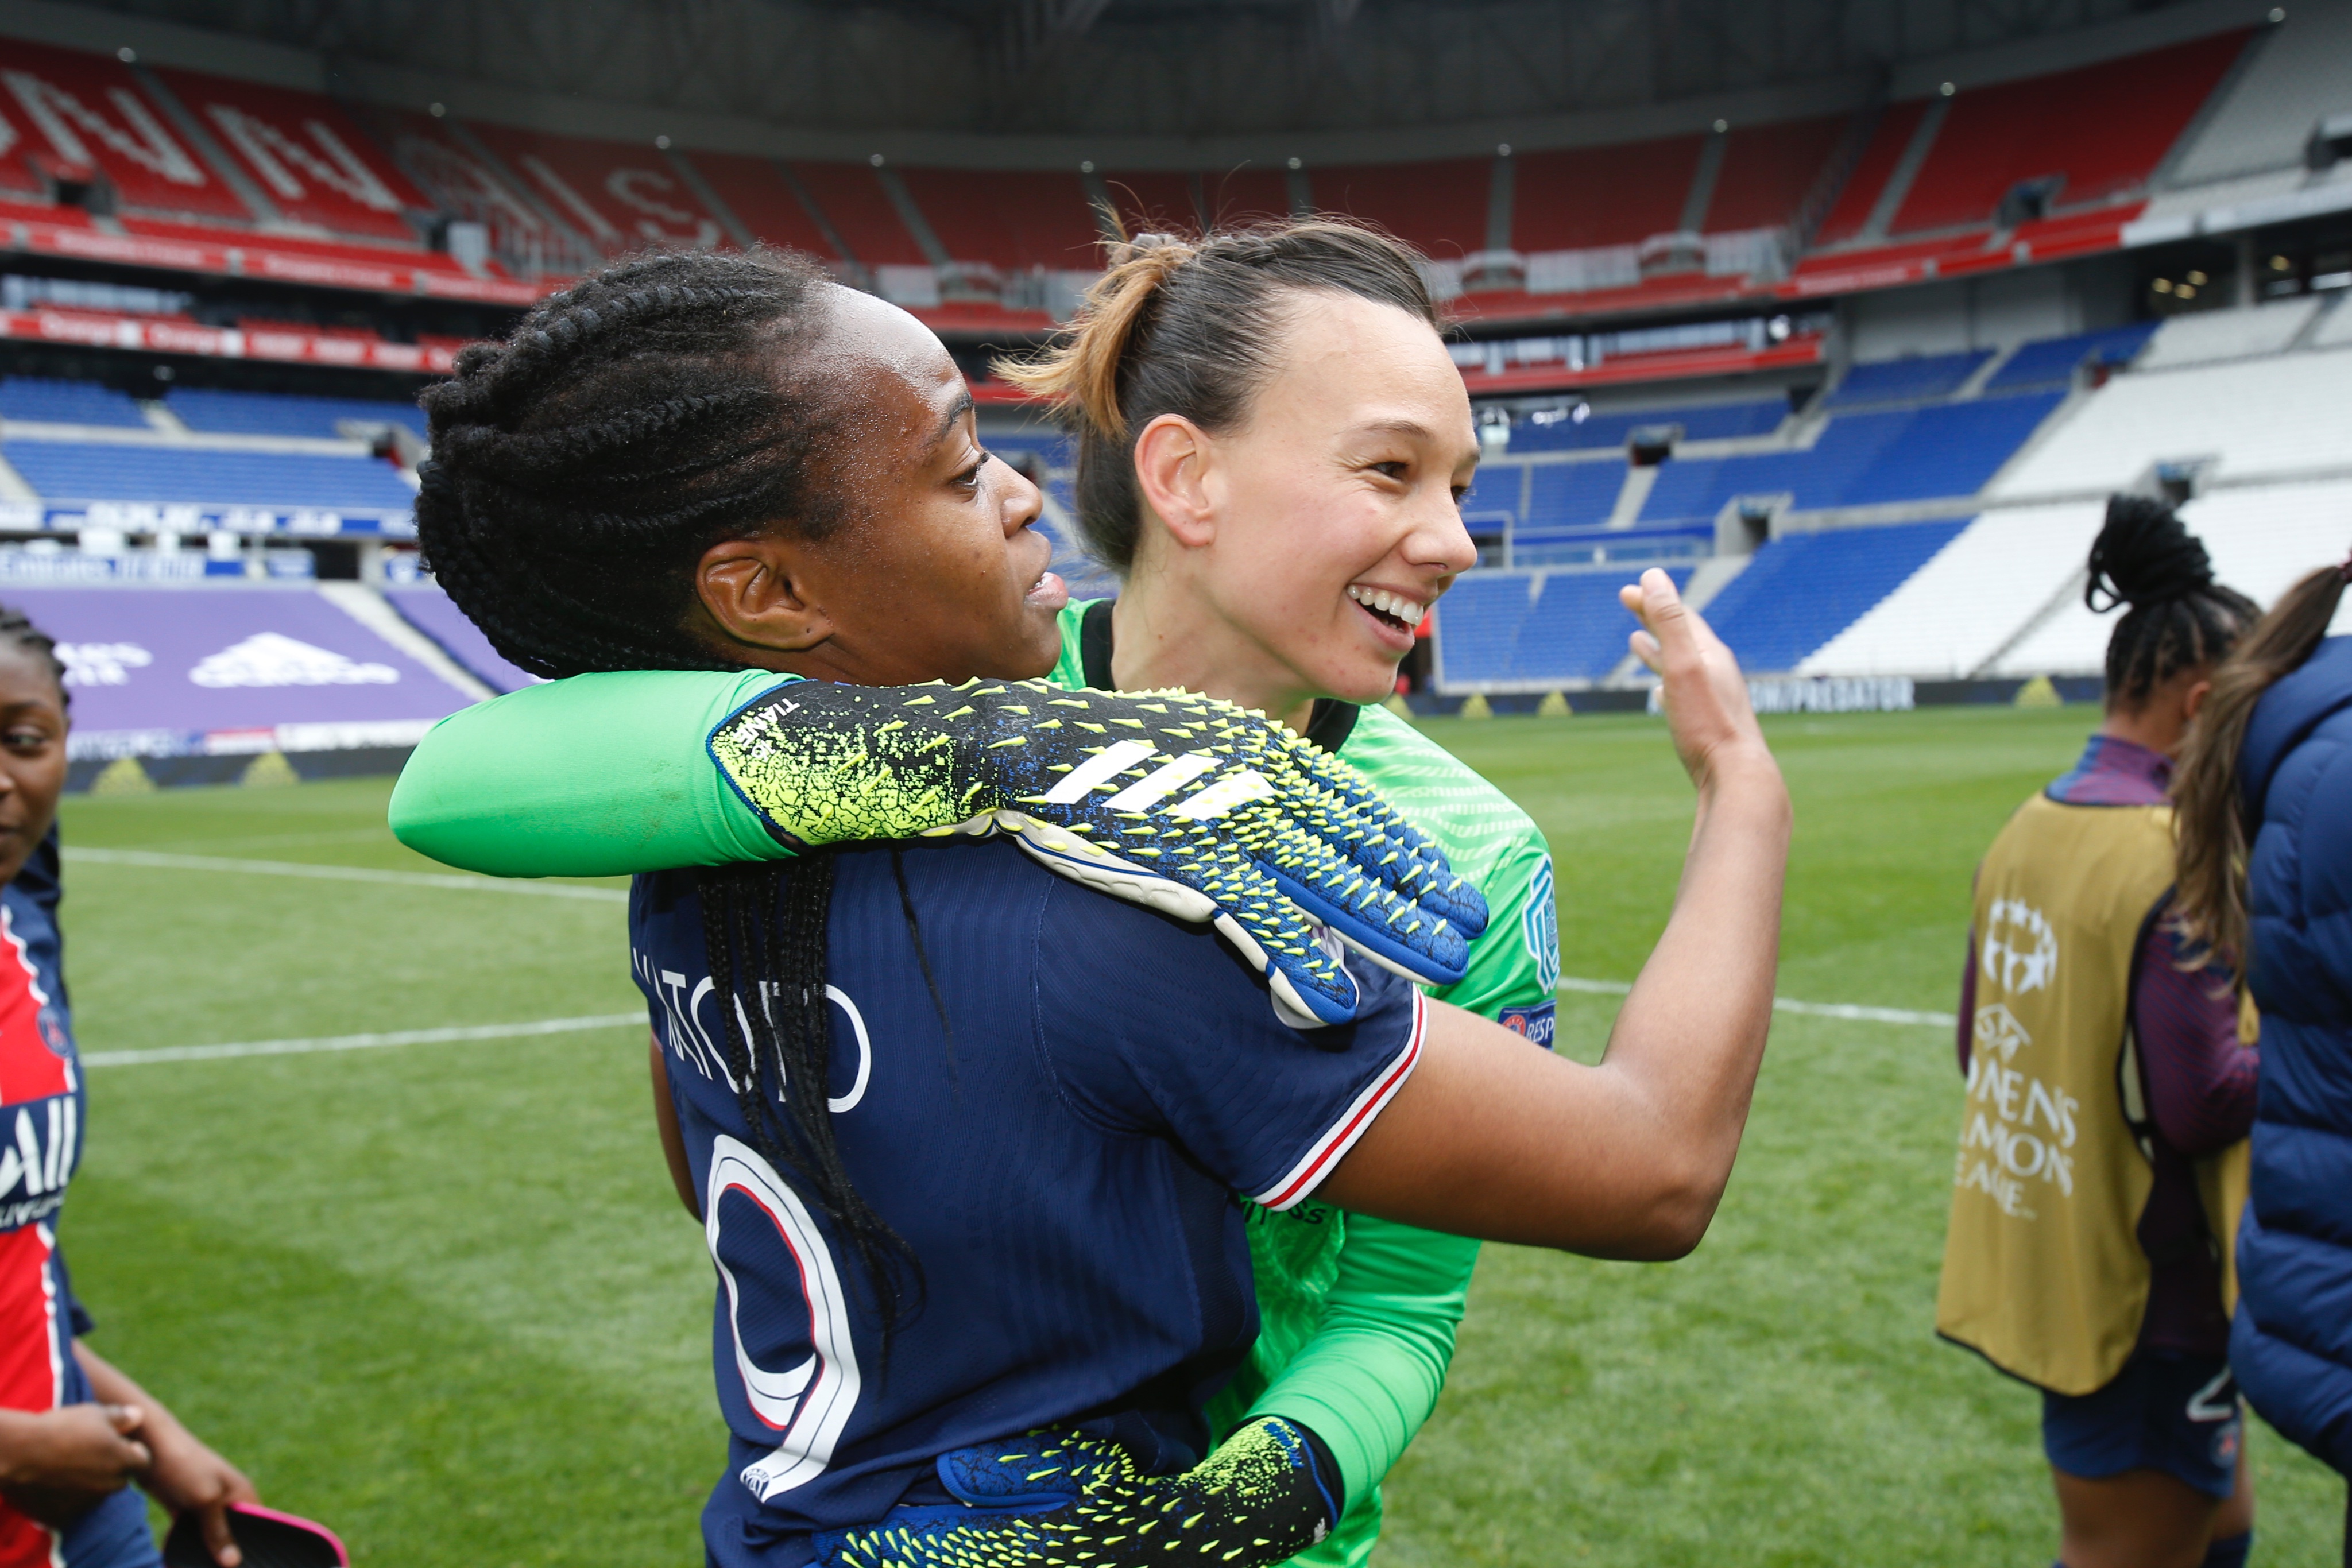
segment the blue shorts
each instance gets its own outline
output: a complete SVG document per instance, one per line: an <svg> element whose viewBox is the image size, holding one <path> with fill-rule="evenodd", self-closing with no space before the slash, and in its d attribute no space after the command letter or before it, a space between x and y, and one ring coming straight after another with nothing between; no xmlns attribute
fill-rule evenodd
<svg viewBox="0 0 2352 1568"><path fill-rule="evenodd" d="M2231 1496L2243 1436L2243 1406L2225 1359L2148 1349L2136 1353L2111 1383L2087 1396L2071 1396L2045 1392L2042 1427L2046 1457L2054 1469L2085 1479L2102 1479L2141 1469L2159 1470L2218 1500Z"/></svg>

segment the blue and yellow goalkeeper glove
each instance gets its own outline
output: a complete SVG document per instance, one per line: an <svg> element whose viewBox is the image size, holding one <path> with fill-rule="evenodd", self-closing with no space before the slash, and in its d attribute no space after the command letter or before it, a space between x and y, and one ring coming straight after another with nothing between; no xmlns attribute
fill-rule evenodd
<svg viewBox="0 0 2352 1568"><path fill-rule="evenodd" d="M1148 1568L1209 1563L1220 1568L1263 1568L1282 1563L1323 1539L1339 1515L1339 1484L1336 1467L1309 1431L1278 1417L1265 1417L1244 1426L1195 1469L1164 1478L1142 1475L1118 1444L1073 1433L1040 1434L954 1451L937 1461L941 1480L966 1506L908 1507L873 1527L817 1534L812 1543L822 1568Z"/></svg>
<svg viewBox="0 0 2352 1568"><path fill-rule="evenodd" d="M1282 727L1229 704L1180 691L1116 694L1016 681L887 689L803 681L771 689L721 722L709 738L713 760L780 841L793 847L935 834L1008 831L1049 868L1101 891L1216 928L1263 971L1286 1017L1301 1025L1347 1022L1358 1007L1357 987L1307 916L1384 967L1434 985L1459 981L1487 911L1479 889L1454 873L1436 847L1377 796L1360 775Z"/></svg>

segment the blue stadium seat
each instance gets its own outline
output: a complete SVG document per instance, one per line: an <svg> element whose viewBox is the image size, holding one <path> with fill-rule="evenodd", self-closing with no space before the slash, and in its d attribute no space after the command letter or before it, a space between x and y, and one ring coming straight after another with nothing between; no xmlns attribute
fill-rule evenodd
<svg viewBox="0 0 2352 1568"><path fill-rule="evenodd" d="M1746 570L1705 607L1706 616L1748 671L1789 671L1890 594L1964 528L1967 519L1838 529L1784 537L1763 545Z"/></svg>
<svg viewBox="0 0 2352 1568"><path fill-rule="evenodd" d="M16 440L5 443L5 457L39 496L51 500L110 500L405 512L415 506L415 493L387 462L360 456L256 452Z"/></svg>
<svg viewBox="0 0 2352 1568"><path fill-rule="evenodd" d="M1522 527L1527 531L1594 526L1608 520L1626 477L1626 465L1612 461L1532 465L1528 509Z"/></svg>
<svg viewBox="0 0 2352 1568"><path fill-rule="evenodd" d="M1928 400L1949 396L1991 357L1990 350L1949 354L1913 357L1852 366L1822 406L1828 409Z"/></svg>
<svg viewBox="0 0 2352 1568"><path fill-rule="evenodd" d="M125 393L94 382L12 376L0 383L0 419L144 429L148 423L135 402Z"/></svg>
<svg viewBox="0 0 2352 1568"><path fill-rule="evenodd" d="M338 435L337 422L347 420L404 423L423 440L426 434L425 414L415 403L197 388L174 389L166 400L167 406L191 430L207 434L233 434L333 438Z"/></svg>
<svg viewBox="0 0 2352 1568"><path fill-rule="evenodd" d="M1494 682L1512 678L1511 655L1530 610L1530 577L1518 573L1477 573L1461 578L1439 602L1437 621L1444 674L1449 683Z"/></svg>
<svg viewBox="0 0 2352 1568"><path fill-rule="evenodd" d="M1843 486L1840 504L1853 506L1975 495L2062 401L2062 393L2042 392L2008 395L1921 408L1909 414L1907 425Z"/></svg>
<svg viewBox="0 0 2352 1568"><path fill-rule="evenodd" d="M2077 368L2087 361L2118 366L2135 358L2161 323L2153 320L2105 330L2033 341L2022 345L1989 380L1983 391L1989 393L2068 384Z"/></svg>
<svg viewBox="0 0 2352 1568"><path fill-rule="evenodd" d="M1580 424L1568 420L1551 425L1520 424L1512 430L1509 450L1514 455L1549 451L1590 450L1622 446L1633 428L1661 424L1682 424L1685 441L1725 439L1768 434L1776 430L1790 410L1784 398L1594 414Z"/></svg>
<svg viewBox="0 0 2352 1568"><path fill-rule="evenodd" d="M1617 599L1617 591L1629 579L1630 571L1601 571L1549 574L1535 606L1520 626L1510 663L1511 677L1522 680L1597 680L1610 674L1628 654L1627 638L1637 623ZM1666 568L1678 591L1689 580L1689 567ZM1449 649L1447 677L1457 679Z"/></svg>

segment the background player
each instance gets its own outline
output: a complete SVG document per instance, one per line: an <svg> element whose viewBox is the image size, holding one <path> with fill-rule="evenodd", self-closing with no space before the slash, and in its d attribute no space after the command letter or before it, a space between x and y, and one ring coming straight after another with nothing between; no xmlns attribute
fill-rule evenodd
<svg viewBox="0 0 2352 1568"><path fill-rule="evenodd" d="M1937 1330L2043 1391L2043 1438L2062 1512L2063 1568L2234 1568L2246 1561L2253 1521L2242 1409L2229 1365L2228 1247L2243 1192L2244 1139L2253 1118L2256 1055L2241 1042L2228 973L2193 960L2168 903L2174 866L2166 787L2221 660L2258 612L2247 597L2216 583L2204 548L2158 502L2117 496L2091 552L2086 596L2094 610L2129 606L2107 644L2105 717L2074 768L2014 814L1981 862L1962 995L1959 1058L1969 1086L1937 1310Z"/></svg>
<svg viewBox="0 0 2352 1568"><path fill-rule="evenodd" d="M1468 1020L1441 1009L1428 1061L1325 1186L1352 1200L1395 1216L1612 1253L1654 1255L1696 1237L1679 1228L1681 1176L1656 1182L1659 1162L1679 1168L1706 1148L1721 1148L1722 1125L1707 1126L1729 1106L1708 1092L1709 1111L1692 1124L1669 1128L1657 1113L1726 1071L1751 1072L1769 1003L1769 966L1753 967L1759 937L1769 946L1778 872L1765 873L1786 826L1779 782L1754 770L1765 764L1735 670L1696 618L1683 613L1662 573L1644 583L1643 609L1664 643L1641 640L1647 655L1666 664L1677 704L1677 737L1706 796L1697 851L1675 920L1621 1023L1608 1065L1654 1062L1664 1075L1606 1114L1586 1119L1578 1134L1539 1111L1552 1083L1590 1082L1590 1072L1515 1044L1471 1063L1454 1058L1452 1031ZM962 612L964 546L978 556L977 532L946 550L918 507L914 517L859 516L843 549L753 513L733 522L707 516L676 531L688 544L704 529L722 537L670 571L693 596L684 608L625 625L627 635L656 644L676 641L677 664L710 654L686 652L698 646L745 663L794 666L824 643L835 665L858 645L878 646L873 628L835 607L882 603L872 583L851 584L860 572L897 582L887 612L929 637L929 617ZM659 324L656 340L677 344L703 366L721 362L722 343L802 340L817 363L830 365L876 409L860 416L860 428L877 433L851 466L860 477L901 473L948 476L988 470L958 409L962 383L938 343L900 314L834 290L811 302L787 285L770 309L833 310L821 338L817 322L803 319L789 335L741 303L753 292L742 284L732 314L700 328L686 318ZM534 367L560 392L541 395L520 377L507 407L489 396L436 402L436 415L470 404L488 422L476 437L436 419L436 452L459 454L494 451L497 429L527 443L540 428L603 428L602 399L644 399L643 383L661 378L641 351L626 359L582 355L584 363ZM610 517L640 497L693 518L695 488L679 478L740 451L702 430L679 429L675 444L639 442L612 455L617 472L598 480ZM447 581L452 563L478 559L509 517L473 515L454 501L467 490L444 479L429 489L422 526ZM709 1107L713 1081L690 1061L697 1031L670 1023L670 1086L688 1105L686 1148L694 1158L707 1125L727 1113ZM572 611L553 593L513 596L460 580L452 591L488 594L492 636L523 627L541 649L555 645L546 630ZM976 499L999 523L996 548L1004 556L1034 514L1034 493L1020 500L992 476L976 486ZM537 561L589 548L559 529L539 538L499 541L503 561ZM1136 957L1087 965L1082 983L1118 995ZM618 612L641 585L617 582L594 608L600 628L625 628ZM721 1348L721 1385L754 1386L751 1364L730 1359ZM1002 919L942 925L930 915L922 923L934 942L978 925L1004 935ZM954 987L938 986L957 1040L981 1025L960 1019ZM553 308L602 309L604 301L593 287L578 291ZM1055 1203L999 1192L1007 1209L1040 1203L1036 1223L1047 1223ZM1261 1196L1286 1205L1313 1185L1301 1181L1265 1189ZM926 903L911 853L907 865L918 890L890 913L907 915ZM938 455L929 451L943 419L965 437ZM675 258L666 265L713 269L744 265L719 258ZM795 368L744 367L769 387L796 371ZM862 942L903 941L905 930L860 927ZM999 967L1032 961L1022 944L1000 954ZM1451 506L1454 465L1446 465L1436 493ZM1572 1187L1559 1182L1563 1157L1583 1168ZM472 545L450 549L434 541L473 530ZM915 976L901 994L919 1000L930 987ZM446 774L431 790L445 804L454 798ZM944 555L960 562L945 581L935 567ZM681 968L677 989L689 997L699 988ZM791 706L789 687L757 707ZM1039 1005L1038 1017L1056 1020L1066 1005ZM583 776L577 754L565 766L575 785ZM583 638L579 666L597 656L592 641ZM738 1506L725 1484L714 1509ZM973 1321L964 1330L987 1343L985 1325ZM898 1028L922 1029L920 1008ZM1430 350L1442 357L1442 344L1422 325ZM644 538L672 526L648 518ZM550 326L526 339L560 340ZM901 1162L911 1146L902 1136L894 1146ZM1702 971L1714 980L1703 988L1687 980ZM867 1029L872 1039L898 1038L897 1032ZM739 944L714 938L713 954ZM718 1190L698 1182L709 1206ZM1481 1025L1498 1041L1517 1038ZM819 601L815 584L837 588ZM846 505L837 490L821 499ZM1606 1145L1614 1155L1587 1163Z"/></svg>
<svg viewBox="0 0 2352 1568"><path fill-rule="evenodd" d="M63 974L57 807L67 776L68 700L53 643L20 612L0 607L0 1568L152 1568L160 1560L134 1479L171 1511L197 1511L216 1561L229 1568L242 1561L224 1516L227 1504L258 1500L250 1481L183 1427L168 1409L87 1345L91 1322L74 1296L57 1232L58 1215L80 1155L86 1105Z"/></svg>

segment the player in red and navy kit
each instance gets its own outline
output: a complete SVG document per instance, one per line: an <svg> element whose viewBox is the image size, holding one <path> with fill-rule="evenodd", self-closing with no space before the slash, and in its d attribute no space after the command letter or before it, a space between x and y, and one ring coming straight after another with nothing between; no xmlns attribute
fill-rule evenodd
<svg viewBox="0 0 2352 1568"><path fill-rule="evenodd" d="M59 1211L81 1151L86 1103L62 971L58 839L53 821L66 775L67 698L51 643L18 612L0 608L0 1568L152 1568L160 1560L134 1479L173 1511L198 1511L217 1562L232 1568L241 1560L226 1531L225 1505L257 1500L248 1480L190 1434L164 1407L81 1342L92 1325L75 1298L58 1236Z"/></svg>

